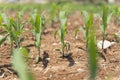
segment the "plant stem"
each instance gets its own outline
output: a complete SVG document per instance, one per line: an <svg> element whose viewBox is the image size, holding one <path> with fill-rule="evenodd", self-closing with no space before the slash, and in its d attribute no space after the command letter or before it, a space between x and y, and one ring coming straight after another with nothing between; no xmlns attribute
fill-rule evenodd
<svg viewBox="0 0 120 80"><path fill-rule="evenodd" d="M37 49L38 47L38 55L40 58L40 47L38 45Z"/></svg>
<svg viewBox="0 0 120 80"><path fill-rule="evenodd" d="M105 31L103 34L102 46L102 51L104 49L104 45L105 35Z"/></svg>
<svg viewBox="0 0 120 80"><path fill-rule="evenodd" d="M64 43L63 41L62 48L62 55L64 59Z"/></svg>

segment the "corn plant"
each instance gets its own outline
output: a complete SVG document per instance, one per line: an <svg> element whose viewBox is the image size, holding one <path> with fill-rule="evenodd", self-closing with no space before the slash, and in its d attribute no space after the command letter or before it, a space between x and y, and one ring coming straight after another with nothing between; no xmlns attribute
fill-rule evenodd
<svg viewBox="0 0 120 80"><path fill-rule="evenodd" d="M24 26L24 22L23 24L22 21L21 21L23 13L22 12L18 12L17 15L17 20L16 20L12 18L10 20L11 25L13 28L13 40L15 41L17 49L19 47L20 49L20 44L24 39L25 38L21 38L20 35L22 34Z"/></svg>
<svg viewBox="0 0 120 80"><path fill-rule="evenodd" d="M29 72L25 61L24 60L24 56L21 54L28 54L28 50L27 52L25 48L17 48L13 50L13 57L12 58L13 66L17 73L20 79L21 80L35 80L33 76L33 75L29 69Z"/></svg>
<svg viewBox="0 0 120 80"><path fill-rule="evenodd" d="M44 16L41 16L35 12L32 16L32 21L31 19L33 27L33 31L35 38L35 45L38 50L38 56L36 58L36 63L37 63L41 60L40 56L40 52L41 40L42 30L44 26L45 20Z"/></svg>
<svg viewBox="0 0 120 80"><path fill-rule="evenodd" d="M87 26L88 29L86 29L88 34L87 35L87 41L86 39L87 43L87 48L88 58L90 73L90 80L96 80L95 77L96 77L97 67L97 50L96 41L95 30L93 26L94 26L93 23L93 15L90 15L88 22L88 26L87 24L88 28Z"/></svg>
<svg viewBox="0 0 120 80"><path fill-rule="evenodd" d="M76 29L75 34L76 37L79 30L82 31L86 41L86 50L88 54L88 60L90 72L90 80L95 80L97 68L97 50L96 43L95 30L93 26L93 14L89 15L86 11L82 11L82 14L84 19L85 25L85 29L82 27L79 28L81 29Z"/></svg>
<svg viewBox="0 0 120 80"><path fill-rule="evenodd" d="M4 12L2 15L1 13L2 18L4 22L4 26L3 26L5 29L7 33L0 41L0 45L4 42L5 42L8 36L9 36L10 42L10 44L11 54L12 52L13 41L12 34L12 28L10 22L10 20Z"/></svg>
<svg viewBox="0 0 120 80"><path fill-rule="evenodd" d="M97 68L97 48L96 43L95 30L93 26L93 15L90 15L87 19L87 17L84 18L86 27L86 29L85 31L82 27L81 30L83 31L86 41L86 48L88 55L88 60L90 72L90 80L95 80ZM86 11L84 15L88 15L86 13Z"/></svg>
<svg viewBox="0 0 120 80"><path fill-rule="evenodd" d="M70 49L70 44L66 42L65 41L65 37L67 29L66 31L67 27L67 24L66 26L67 21L66 12L64 11L60 11L59 16L60 22L60 26L59 33L61 42L62 46L61 44L62 50L61 49L62 56L63 58L67 56L66 54L65 56L65 48L67 52L67 54ZM55 31L54 35L56 39L56 35L58 31L59 30Z"/></svg>
<svg viewBox="0 0 120 80"><path fill-rule="evenodd" d="M82 27L79 28L75 30L75 38L77 35L78 31L82 31L85 39L86 41L86 50L88 46L88 38L89 32L89 28L91 25L91 21L93 20L89 19L89 14L85 11L80 12L82 13L85 24L85 29Z"/></svg>
<svg viewBox="0 0 120 80"><path fill-rule="evenodd" d="M13 48L12 50L13 44L15 41L16 47L20 47L20 44L23 40L23 38L20 38L21 33L22 35L23 27L24 27L21 21L22 16L22 12L18 12L17 14L17 18L16 22L14 18L8 18L8 16L4 13L1 15L4 22L2 25L2 27L6 30L3 32L6 32L6 34L0 41L0 46L4 41L5 43L6 39L8 39L10 43L11 54L12 52Z"/></svg>
<svg viewBox="0 0 120 80"><path fill-rule="evenodd" d="M102 50L104 47L105 34L107 27L107 26L110 20L113 13L108 14L108 9L110 9L106 6L103 6L103 11L102 22L102 26L101 24L100 28L102 32L102 36L103 40L102 38L103 41L102 46Z"/></svg>

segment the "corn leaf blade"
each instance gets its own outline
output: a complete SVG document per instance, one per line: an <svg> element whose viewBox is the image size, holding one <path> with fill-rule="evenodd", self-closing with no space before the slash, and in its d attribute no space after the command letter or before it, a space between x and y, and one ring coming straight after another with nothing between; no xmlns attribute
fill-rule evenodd
<svg viewBox="0 0 120 80"><path fill-rule="evenodd" d="M27 70L27 66L25 62L24 61L24 57L23 59L22 53L24 53L24 50L20 51L22 50L19 48L18 48L14 50L13 53L13 60L12 58L13 62L13 65L15 69L18 73L19 76L21 80L34 80L34 78L31 72Z"/></svg>

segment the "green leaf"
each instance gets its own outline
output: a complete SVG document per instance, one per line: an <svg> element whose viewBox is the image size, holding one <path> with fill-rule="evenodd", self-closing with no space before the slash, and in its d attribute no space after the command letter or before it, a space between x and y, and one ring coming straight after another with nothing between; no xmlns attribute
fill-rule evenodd
<svg viewBox="0 0 120 80"><path fill-rule="evenodd" d="M38 32L38 34L36 34L36 39L35 37L36 41L35 43L36 47L39 47L41 44L41 36Z"/></svg>
<svg viewBox="0 0 120 80"><path fill-rule="evenodd" d="M56 40L56 35L58 34L58 30L57 29L54 33L54 37Z"/></svg>
<svg viewBox="0 0 120 80"><path fill-rule="evenodd" d="M103 27L104 33L107 27L107 20L108 12L108 8L109 7L105 6L103 8L103 18L102 16L103 22Z"/></svg>
<svg viewBox="0 0 120 80"><path fill-rule="evenodd" d="M86 25L86 35L85 33L86 39L86 49L88 45L89 36L89 33L90 29L93 25L93 16L92 13L89 17L88 21Z"/></svg>
<svg viewBox="0 0 120 80"><path fill-rule="evenodd" d="M60 11L59 16L60 19L64 19L66 15L66 12L64 11Z"/></svg>
<svg viewBox="0 0 120 80"><path fill-rule="evenodd" d="M17 24L13 18L10 18L10 23L11 25L14 29L15 30L17 31Z"/></svg>
<svg viewBox="0 0 120 80"><path fill-rule="evenodd" d="M29 50L28 49L24 47L20 47L21 52L23 57L27 58L29 55Z"/></svg>
<svg viewBox="0 0 120 80"><path fill-rule="evenodd" d="M1 46L3 42L5 42L9 34L7 34L7 35L3 37L1 35L0 40L0 44Z"/></svg>
<svg viewBox="0 0 120 80"><path fill-rule="evenodd" d="M101 32L102 30L102 36L104 33L104 29L102 24L100 27Z"/></svg>
<svg viewBox="0 0 120 80"><path fill-rule="evenodd" d="M56 48L55 51L62 51L60 49Z"/></svg>
<svg viewBox="0 0 120 80"><path fill-rule="evenodd" d="M90 72L90 80L96 80L95 76L96 78L97 68L97 53L96 40L95 29L92 24L94 23L92 23L93 21L93 17L91 14L89 21L90 19L89 30L88 35L89 33L88 40L88 44L87 48L88 54L88 60Z"/></svg>
<svg viewBox="0 0 120 80"><path fill-rule="evenodd" d="M17 13L17 16L20 20L22 17L23 13L24 12L20 11Z"/></svg>
<svg viewBox="0 0 120 80"><path fill-rule="evenodd" d="M12 32L11 31L6 24L3 24L3 26L8 33Z"/></svg>
<svg viewBox="0 0 120 80"><path fill-rule="evenodd" d="M2 23L2 16L0 14L0 26Z"/></svg>
<svg viewBox="0 0 120 80"><path fill-rule="evenodd" d="M16 49L13 50L13 55L12 62L13 60L13 65L19 76L20 80L35 80L31 72L29 71L28 71L26 63L25 64L24 59L22 55L22 52L25 52L20 50L22 49L18 48Z"/></svg>
<svg viewBox="0 0 120 80"><path fill-rule="evenodd" d="M113 14L113 12L109 14L108 13L107 20L107 25L109 23L111 18Z"/></svg>
<svg viewBox="0 0 120 80"><path fill-rule="evenodd" d="M10 31L11 27L10 26L10 20L9 19L5 13L4 13L0 15L2 16L2 18L6 25L6 27L5 25L6 30Z"/></svg>
<svg viewBox="0 0 120 80"><path fill-rule="evenodd" d="M64 40L66 33L66 29L67 25L66 27L67 20L66 13L65 11L60 11L59 15L60 23L60 28L59 32L60 30L59 34L60 32L60 37L62 45L62 53L64 54L65 43Z"/></svg>
<svg viewBox="0 0 120 80"><path fill-rule="evenodd" d="M36 33L40 33L41 23L40 24L41 18L40 20L40 15L36 15L35 27L35 31Z"/></svg>
<svg viewBox="0 0 120 80"><path fill-rule="evenodd" d="M90 32L90 36L88 46L89 62L88 60L89 64L90 72L90 80L96 80L95 77L96 77L97 67L97 52L96 43L95 36L94 32Z"/></svg>
<svg viewBox="0 0 120 80"><path fill-rule="evenodd" d="M42 28L43 28L45 23L45 19L44 16L41 16L35 12L32 16L31 19L33 30L33 32L35 36L35 42L34 42L36 47L38 50L38 55L40 55L40 50L41 42Z"/></svg>

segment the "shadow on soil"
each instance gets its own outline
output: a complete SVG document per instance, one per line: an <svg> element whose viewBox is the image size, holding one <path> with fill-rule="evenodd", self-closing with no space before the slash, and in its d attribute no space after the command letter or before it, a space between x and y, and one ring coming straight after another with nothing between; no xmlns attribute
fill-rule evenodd
<svg viewBox="0 0 120 80"><path fill-rule="evenodd" d="M67 59L69 63L68 67L70 67L74 65L75 63L75 62L72 56L72 53L68 53L70 54L65 54L59 58L64 58L62 59L66 58Z"/></svg>
<svg viewBox="0 0 120 80"><path fill-rule="evenodd" d="M4 65L0 65L0 76L2 76L4 74L8 71L8 72L13 74L17 74L17 72L13 69L12 68L12 64L6 64Z"/></svg>
<svg viewBox="0 0 120 80"><path fill-rule="evenodd" d="M48 65L49 61L49 55L45 50L43 53L43 59L42 60L44 70Z"/></svg>
<svg viewBox="0 0 120 80"><path fill-rule="evenodd" d="M72 53L70 53L67 58L68 62L69 60L69 65L68 66L70 67L74 65L75 63L74 59L72 57Z"/></svg>

